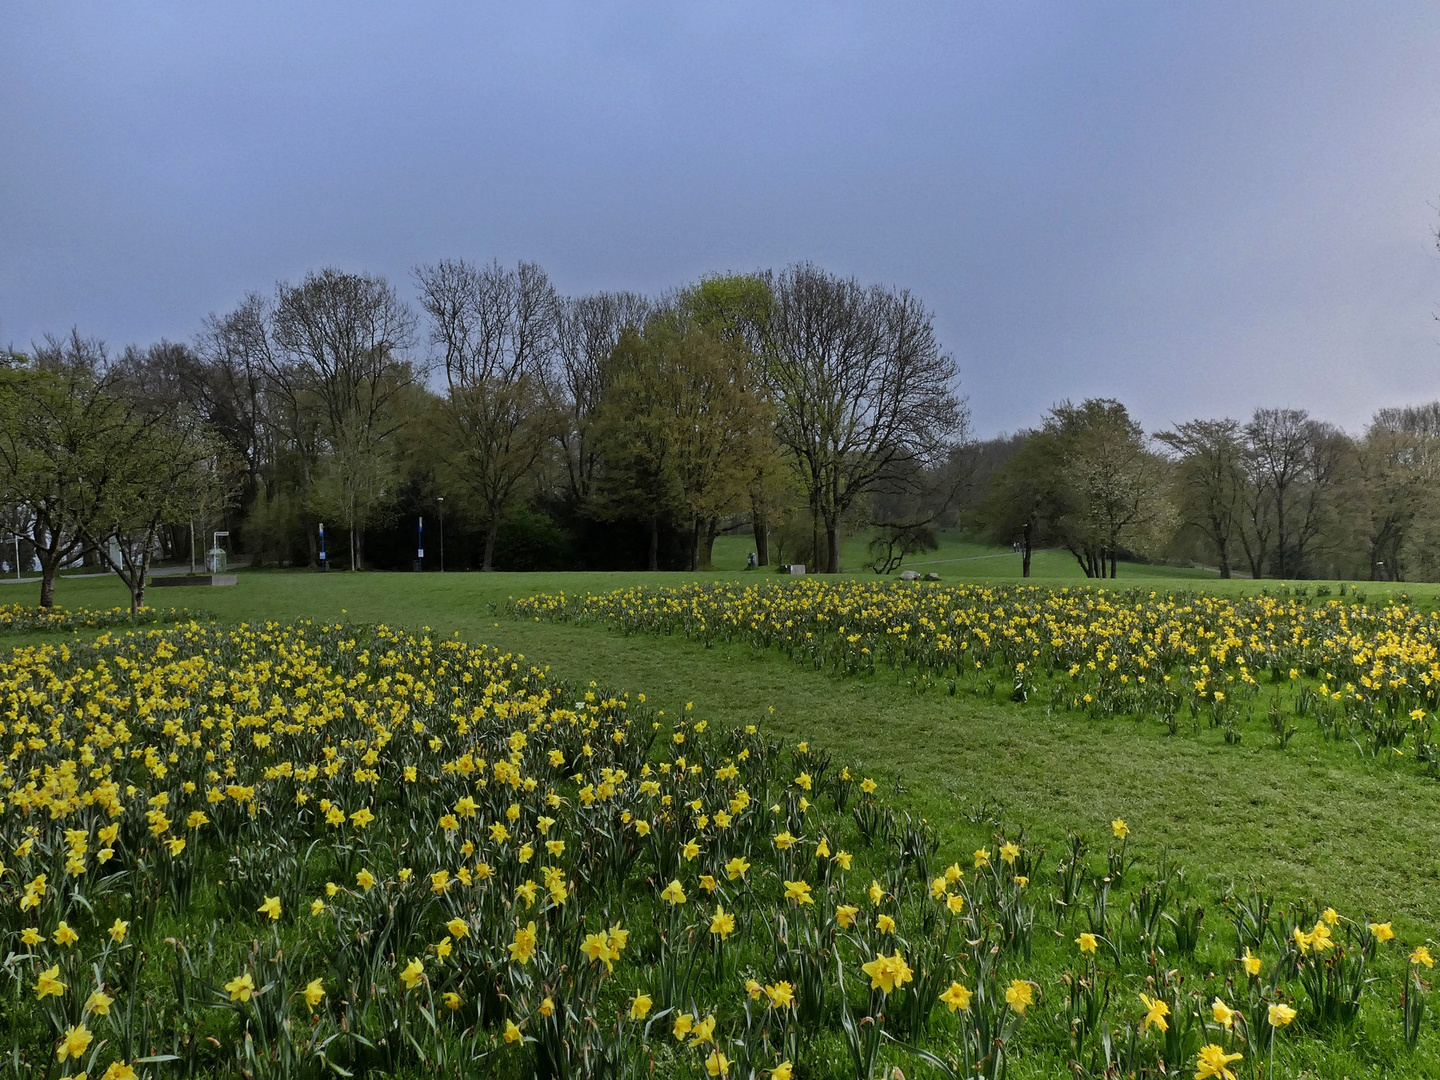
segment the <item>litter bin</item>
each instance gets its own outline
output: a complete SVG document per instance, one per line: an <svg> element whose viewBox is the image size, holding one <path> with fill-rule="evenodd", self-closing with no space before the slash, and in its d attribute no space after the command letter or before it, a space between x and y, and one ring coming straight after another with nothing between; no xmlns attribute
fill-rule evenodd
<svg viewBox="0 0 1440 1080"><path fill-rule="evenodd" d="M206 564L208 573L224 573L227 569L228 559L226 551L222 548L215 546L208 551L206 557Z"/></svg>

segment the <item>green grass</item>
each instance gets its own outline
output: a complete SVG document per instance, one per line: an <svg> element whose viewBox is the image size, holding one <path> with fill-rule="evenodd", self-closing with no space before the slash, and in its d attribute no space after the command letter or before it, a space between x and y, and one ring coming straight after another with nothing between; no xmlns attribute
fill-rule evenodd
<svg viewBox="0 0 1440 1080"><path fill-rule="evenodd" d="M904 561L901 568L940 574L943 579L985 580L1019 577L1021 568L1021 557L1009 548L977 542L953 531L941 531L937 550L918 554ZM747 556L754 548L752 537L747 533L717 537L713 550L712 571L726 576L744 570ZM1065 550L1043 550L1033 553L1032 576L1046 580L1084 581L1084 575L1073 556ZM1118 569L1126 577L1216 579L1219 575L1203 570L1126 563ZM841 549L841 565L844 572L868 575L867 565L870 560L865 536L846 536Z"/></svg>
<svg viewBox="0 0 1440 1080"><path fill-rule="evenodd" d="M1440 786L1401 766L1361 760L1359 754L1304 730L1281 752L1257 737L1239 747L1227 746L1210 730L1170 737L1134 721L1104 721L963 695L919 694L888 677L844 680L797 666L782 656L731 645L707 649L678 638L622 635L596 628L518 620L503 613L506 598L539 592L600 590L643 581L673 583L689 574L406 574L243 573L234 589L156 589L152 604L204 608L222 620L345 619L431 629L523 653L565 679L642 692L667 712L693 700L698 715L731 725L762 719L779 735L816 741L900 786L899 798L941 825L948 847L958 850L989 832L989 825L972 823L982 807L998 808L1009 824L1027 826L1033 838L1056 845L1073 829L1098 837L1116 815L1130 820L1138 844L1153 856L1165 850L1189 869L1192 881L1210 880L1217 889L1255 875L1287 895L1327 902L1356 917L1395 918L1411 935L1435 932L1436 852L1440 847ZM57 599L68 606L107 606L124 600L119 583L96 579L60 583ZM1120 585L1165 588L1183 584L1171 578L1121 578ZM1243 592L1276 584L1232 581L1206 587ZM30 635L10 641L54 640L54 635Z"/></svg>

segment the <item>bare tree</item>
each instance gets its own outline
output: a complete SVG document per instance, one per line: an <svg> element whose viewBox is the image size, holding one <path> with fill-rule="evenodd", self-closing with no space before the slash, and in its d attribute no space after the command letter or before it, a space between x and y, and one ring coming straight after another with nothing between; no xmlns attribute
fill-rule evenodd
<svg viewBox="0 0 1440 1080"><path fill-rule="evenodd" d="M414 342L415 317L384 278L326 269L309 275L297 286L280 284L271 323L276 352L268 360L267 377L300 412L314 401L321 433L332 458L331 502L350 534L351 569L358 569L363 562L363 531L388 493L384 481L377 483L389 460L389 442L404 423L396 399L415 380L416 369L404 357Z"/></svg>
<svg viewBox="0 0 1440 1080"><path fill-rule="evenodd" d="M775 304L765 333L766 368L777 417L777 437L792 455L809 500L816 552L822 527L826 542L825 570L838 573L841 517L895 463L910 460L923 464L938 460L964 427L966 410L955 392L957 374L953 357L939 349L929 311L907 291L861 286L854 280L835 277L807 263L787 269L774 283Z"/></svg>
<svg viewBox="0 0 1440 1080"><path fill-rule="evenodd" d="M1293 578L1310 571L1307 559L1314 554L1314 543L1334 515L1333 503L1342 471L1348 467L1352 448L1349 439L1336 427L1311 418L1303 409L1258 409L1245 427L1247 479L1245 527L1240 535L1255 578L1264 573L1273 535L1273 555L1270 560L1276 577Z"/></svg>
<svg viewBox="0 0 1440 1080"><path fill-rule="evenodd" d="M463 476L473 492L485 530L482 570L490 571L499 525L540 463L556 428L545 398L546 376L554 355L560 300L542 269L532 263L520 263L514 271L494 263L481 269L463 260L448 260L416 270L424 307L431 320L430 342L439 348L448 386L448 399L459 452L464 455Z"/></svg>
<svg viewBox="0 0 1440 1080"><path fill-rule="evenodd" d="M315 566L319 552L315 513L319 500L313 497L325 446L323 414L311 371L301 362L286 355L274 338L274 302L253 291L231 313L206 317L195 347L203 365L193 402L246 464L249 479L246 490L248 511L243 524L246 546L260 558L268 549L278 561L285 558L290 545L284 537L297 525L306 545L308 565Z"/></svg>
<svg viewBox="0 0 1440 1080"><path fill-rule="evenodd" d="M1245 447L1239 423L1229 419L1188 421L1156 435L1157 440L1177 455L1178 503L1183 522L1203 535L1214 548L1219 560L1220 577L1232 578L1231 549L1239 534L1245 502Z"/></svg>
<svg viewBox="0 0 1440 1080"><path fill-rule="evenodd" d="M889 574L898 569L909 556L938 548L937 522L949 512L971 480L973 459L958 445L943 464L927 469L908 461L897 464L879 478L867 496L868 522L874 532L868 546L869 566L876 573Z"/></svg>
<svg viewBox="0 0 1440 1080"><path fill-rule="evenodd" d="M1269 537L1273 526L1275 576L1282 578L1294 576L1293 557L1293 487L1300 479L1307 457L1311 433L1308 413L1303 410L1287 409L1257 409L1244 430L1247 443L1247 462L1251 489L1248 502L1248 534L1244 539L1254 578L1262 576Z"/></svg>
<svg viewBox="0 0 1440 1080"><path fill-rule="evenodd" d="M611 356L624 330L641 330L654 309L649 299L633 292L604 292L562 301L556 323L556 351L559 362L550 368L546 394L557 417L564 418L557 428L557 437L563 454L570 501L577 507L584 507L591 498L600 458L595 431L600 405L611 378Z"/></svg>
<svg viewBox="0 0 1440 1080"><path fill-rule="evenodd" d="M1252 579L1258 579L1264 576L1272 561L1275 533L1274 493L1270 485L1263 483L1257 472L1254 459L1249 455L1247 446L1246 465L1246 482L1242 490L1242 504L1243 514L1238 535Z"/></svg>
<svg viewBox="0 0 1440 1080"><path fill-rule="evenodd" d="M1352 466L1354 447L1349 437L1335 425L1311 419L1307 425L1305 450L1295 488L1295 508L1291 518L1293 525L1292 557L1289 567L1292 577L1312 571L1310 564L1317 542L1329 537L1332 548L1337 537L1335 527L1341 514L1335 502L1341 476Z"/></svg>
<svg viewBox="0 0 1440 1080"><path fill-rule="evenodd" d="M278 367L270 331L271 304L264 296L251 292L235 310L222 316L207 315L195 343L196 368L184 378L189 401L244 463L251 490L259 484L262 467L274 458L274 442L284 434L275 430L266 400L266 373Z"/></svg>

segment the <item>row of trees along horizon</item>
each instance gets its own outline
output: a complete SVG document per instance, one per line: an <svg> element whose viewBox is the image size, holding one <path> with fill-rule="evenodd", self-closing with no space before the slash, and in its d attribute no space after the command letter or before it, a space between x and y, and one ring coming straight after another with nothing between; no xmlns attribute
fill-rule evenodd
<svg viewBox="0 0 1440 1080"><path fill-rule="evenodd" d="M449 569L705 569L718 534L739 531L751 537L759 566L802 563L813 571L839 572L842 537L865 535L872 569L888 574L907 556L935 548L937 530L953 527L1020 550L1026 577L1034 548L1067 549L1088 578L1115 577L1119 560L1169 561L1264 577L1425 578L1440 576L1439 403L1381 411L1359 437L1295 409L1258 409L1249 420L1196 420L1148 434L1115 399L1057 403L1032 431L974 441L955 363L935 337L932 313L910 291L844 279L805 262L778 272L716 275L657 298L622 291L564 298L539 266L446 260L414 270L419 311L382 277L324 269L206 317L193 341L111 350L76 331L0 355L0 512L25 564L39 563L42 606L51 604L58 570L81 560L114 569L140 606L152 561L189 559L195 537L226 528L233 547L263 565L317 566L324 522L332 566L409 569L416 554L418 517L447 529Z"/></svg>

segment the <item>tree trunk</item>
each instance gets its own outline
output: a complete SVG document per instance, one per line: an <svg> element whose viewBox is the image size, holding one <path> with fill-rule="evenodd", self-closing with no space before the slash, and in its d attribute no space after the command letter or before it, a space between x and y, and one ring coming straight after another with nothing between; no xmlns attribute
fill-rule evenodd
<svg viewBox="0 0 1440 1080"><path fill-rule="evenodd" d="M1223 579L1229 579L1233 576L1229 560L1227 543L1221 542L1217 544L1220 563L1220 577Z"/></svg>
<svg viewBox="0 0 1440 1080"><path fill-rule="evenodd" d="M482 572L490 572L492 568L494 547L498 533L498 518L492 520L487 529L483 553Z"/></svg>
<svg viewBox="0 0 1440 1080"><path fill-rule="evenodd" d="M818 572L820 568L820 521L818 505L813 499L811 506L812 514L812 547L809 562L809 569L813 572Z"/></svg>
<svg viewBox="0 0 1440 1080"><path fill-rule="evenodd" d="M42 558L40 608L47 609L53 606L55 581L58 573L58 565L49 563Z"/></svg>
<svg viewBox="0 0 1440 1080"><path fill-rule="evenodd" d="M1022 558L1022 578L1030 578L1032 547L1031 538L1032 528L1030 523L1026 522L1023 527L1022 534L1023 553Z"/></svg>
<svg viewBox="0 0 1440 1080"><path fill-rule="evenodd" d="M697 516L693 519L690 539L688 567L690 571L695 572L698 568L699 550L702 525L701 519Z"/></svg>
<svg viewBox="0 0 1440 1080"><path fill-rule="evenodd" d="M1111 579L1117 578L1117 561L1116 548L1112 546L1109 553L1109 567L1110 571L1109 575Z"/></svg>
<svg viewBox="0 0 1440 1080"><path fill-rule="evenodd" d="M750 499L750 530L755 536L755 566L770 566L770 516L763 503L752 495Z"/></svg>
<svg viewBox="0 0 1440 1080"><path fill-rule="evenodd" d="M826 572L832 574L838 574L840 570L840 531L838 521L832 523L827 521L826 528L827 555Z"/></svg>
<svg viewBox="0 0 1440 1080"><path fill-rule="evenodd" d="M713 544L719 532L720 524L720 518L711 518L707 524L700 553L700 567L704 569L711 569L713 565Z"/></svg>
<svg viewBox="0 0 1440 1080"><path fill-rule="evenodd" d="M1252 579L1258 580L1263 576L1265 565L1266 552L1264 546L1257 539L1256 548L1253 553L1247 541L1245 545L1246 557L1249 564Z"/></svg>
<svg viewBox="0 0 1440 1080"><path fill-rule="evenodd" d="M135 615L143 607L146 588L146 579L148 570L149 556L148 551L142 557L138 568L138 572L130 583L131 603L131 615Z"/></svg>
<svg viewBox="0 0 1440 1080"><path fill-rule="evenodd" d="M1282 580L1287 578L1285 522L1283 504L1283 490L1277 493L1276 511L1277 532L1277 549L1276 553L1277 571L1276 576Z"/></svg>
<svg viewBox="0 0 1440 1080"><path fill-rule="evenodd" d="M653 571L658 571L658 515L652 514L650 518L650 527L648 561L648 570Z"/></svg>

